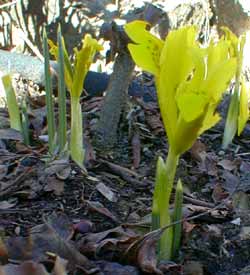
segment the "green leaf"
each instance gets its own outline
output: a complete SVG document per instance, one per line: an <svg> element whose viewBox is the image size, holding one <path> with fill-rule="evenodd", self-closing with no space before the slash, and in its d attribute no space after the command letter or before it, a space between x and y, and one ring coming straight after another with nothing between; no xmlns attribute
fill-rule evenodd
<svg viewBox="0 0 250 275"><path fill-rule="evenodd" d="M57 34L58 46L58 54L57 58L58 62L58 68L59 72L58 79L58 91L59 119L59 125L58 129L59 143L60 153L63 153L65 150L65 148L67 140L67 136L66 131L67 131L66 118L66 94L65 79L64 54L63 41L61 32L61 28L59 25Z"/></svg>
<svg viewBox="0 0 250 275"><path fill-rule="evenodd" d="M66 49L65 44L63 37L61 37L61 41L63 53L64 59L64 70L65 82L68 90L70 90L72 89L73 77L73 70L68 53ZM52 40L48 40L48 41L50 48L50 52L58 62L58 46L54 44Z"/></svg>
<svg viewBox="0 0 250 275"><path fill-rule="evenodd" d="M29 127L29 123L27 109L26 101L24 100L23 99L21 106L21 113L22 133L24 142L27 146L30 145L30 138Z"/></svg>
<svg viewBox="0 0 250 275"><path fill-rule="evenodd" d="M241 84L240 100L240 104L238 122L238 135L240 135L244 128L246 124L249 119L249 108L248 104L249 100L249 89L246 88L246 84L244 80L243 80Z"/></svg>
<svg viewBox="0 0 250 275"><path fill-rule="evenodd" d="M181 220L182 219L182 215L183 195L183 189L181 180L179 179L177 184L176 189L174 205L174 210L172 218L172 221L173 223ZM177 257L179 252L181 240L181 238L182 224L180 223L173 225L173 244L172 253L173 257Z"/></svg>
<svg viewBox="0 0 250 275"><path fill-rule="evenodd" d="M168 178L166 165L163 159L159 157L157 162L156 177L154 195L153 199L152 216L152 230L168 225L171 221L169 211L169 201L172 189L171 183L169 182ZM167 228L164 232L161 237L159 247L159 259L171 259L172 241L173 237L172 232L172 228Z"/></svg>
<svg viewBox="0 0 250 275"><path fill-rule="evenodd" d="M47 120L48 126L49 146L49 151L52 155L55 149L55 116L54 112L53 95L52 85L50 69L49 57L49 53L47 37L46 31L44 31L43 38L43 43L44 61L45 81L46 102L46 106Z"/></svg>
<svg viewBox="0 0 250 275"><path fill-rule="evenodd" d="M156 230L156 229L160 228L160 207L162 203L161 200L164 193L164 196L166 191L167 175L166 168L164 160L160 157L159 157L157 162L156 175L154 192L153 197L152 216L152 230Z"/></svg>
<svg viewBox="0 0 250 275"><path fill-rule="evenodd" d="M7 75L2 76L2 81L5 92L8 110L9 115L10 119L10 124L11 128L16 129L16 130L21 132L22 131L22 127L21 122L20 113L16 98L15 92L13 88L11 78L9 74L5 74Z"/></svg>
<svg viewBox="0 0 250 275"><path fill-rule="evenodd" d="M71 97L71 127L70 144L70 148L71 158L77 163L79 167L83 168L84 155L83 142L83 136L82 117L82 113L81 104L79 103L79 99L74 97Z"/></svg>
<svg viewBox="0 0 250 275"><path fill-rule="evenodd" d="M225 149L228 147L228 146L232 141L237 131L238 125L239 104L239 91L235 89L232 94L227 115L224 133L223 136L222 148Z"/></svg>
<svg viewBox="0 0 250 275"><path fill-rule="evenodd" d="M230 30L225 28L224 30L226 34L227 39L231 42L231 50L230 55L237 57L237 64L235 86L234 90L231 95L231 98L227 116L226 121L223 138L223 142L222 146L225 150L233 140L238 128L238 134L240 134L244 127L245 123L248 118L248 105L245 90L244 83L243 85L240 83L244 82L244 76L242 76L242 72L243 52L246 40L246 35L244 34L237 38L237 36L233 34Z"/></svg>

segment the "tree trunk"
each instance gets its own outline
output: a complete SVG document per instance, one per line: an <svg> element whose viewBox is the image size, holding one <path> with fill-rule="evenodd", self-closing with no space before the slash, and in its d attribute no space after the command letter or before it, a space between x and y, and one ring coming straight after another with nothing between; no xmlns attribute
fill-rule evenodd
<svg viewBox="0 0 250 275"><path fill-rule="evenodd" d="M128 52L124 51L123 53L119 53L115 61L112 75L107 89L106 94L104 101L103 107L100 114L100 119L98 124L97 131L96 143L100 149L107 150L112 147L116 143L117 139L117 131L121 113L127 98L127 92L129 84L131 80L132 73L134 68L134 63Z"/></svg>
<svg viewBox="0 0 250 275"><path fill-rule="evenodd" d="M243 2L239 1L231 0L214 0L214 5L215 11L217 18L218 28L220 31L220 27L225 26L227 27L237 35L241 35L244 31L250 30L250 18L247 13L246 7Z"/></svg>

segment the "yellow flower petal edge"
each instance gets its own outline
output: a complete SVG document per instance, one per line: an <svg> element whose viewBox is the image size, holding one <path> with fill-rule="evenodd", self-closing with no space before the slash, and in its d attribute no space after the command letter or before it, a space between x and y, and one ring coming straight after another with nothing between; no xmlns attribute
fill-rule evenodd
<svg viewBox="0 0 250 275"><path fill-rule="evenodd" d="M233 43L224 38L220 39L217 44L212 40L208 48L202 48L196 40L197 34L197 28L194 26L188 26L170 32L164 42L155 37L146 30L147 23L140 21L135 21L126 25L125 29L128 35L136 44L129 44L129 50L136 64L155 75L158 99L164 126L166 130L170 147L174 148L175 152L181 153L191 147L193 143L200 133L212 126L219 120L219 116L215 114L215 110L236 70L236 58L231 58L229 53ZM229 38L231 32L226 32Z"/></svg>
<svg viewBox="0 0 250 275"><path fill-rule="evenodd" d="M100 51L102 48L102 46L98 44L97 40L91 37L91 36L92 35L86 34L84 38L82 47L80 50L74 49L75 55L75 60L73 68L74 68L73 78L72 91L71 90L72 96L74 96L79 97L81 94L84 80L91 64L97 51Z"/></svg>
<svg viewBox="0 0 250 275"><path fill-rule="evenodd" d="M160 73L156 77L156 83L159 103L163 121L167 134L170 145L174 144L176 127L179 113L176 101L176 94L178 87L182 82L182 81L186 80L194 68L194 62L191 54L190 53L190 49L197 47L196 36L196 28L193 26L185 27L178 30L172 31L169 34L166 38L161 54L160 63Z"/></svg>
<svg viewBox="0 0 250 275"><path fill-rule="evenodd" d="M163 41L159 39L146 30L148 24L142 21L134 21L125 25L125 30L130 38L135 44L129 44L128 47L130 51L131 55L135 62L138 66L142 67L142 69L156 75L159 73L159 65L160 55L163 45Z"/></svg>

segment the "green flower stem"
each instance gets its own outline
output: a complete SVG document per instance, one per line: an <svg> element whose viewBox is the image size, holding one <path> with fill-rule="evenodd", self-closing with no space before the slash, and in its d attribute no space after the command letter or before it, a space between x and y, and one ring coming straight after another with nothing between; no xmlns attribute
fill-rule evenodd
<svg viewBox="0 0 250 275"><path fill-rule="evenodd" d="M166 162L166 169L167 173L168 181L171 187L171 191L172 189L174 180L176 172L176 170L179 160L179 155L176 154L170 147L169 150Z"/></svg>
<svg viewBox="0 0 250 275"><path fill-rule="evenodd" d="M83 134L82 119L82 115L81 106L79 102L79 98L71 96L71 131L70 144L71 158L81 167L83 167L84 156L83 143Z"/></svg>
<svg viewBox="0 0 250 275"><path fill-rule="evenodd" d="M161 199L161 203L159 211L160 211L160 226L162 227L167 225L171 223L171 220L169 212L169 207L170 197L172 192L177 165L178 165L179 157L170 147L169 150L166 162L166 184L166 190L163 195L165 200ZM160 240L160 244L159 259L171 260L172 256L173 232L173 230L172 226L164 231Z"/></svg>

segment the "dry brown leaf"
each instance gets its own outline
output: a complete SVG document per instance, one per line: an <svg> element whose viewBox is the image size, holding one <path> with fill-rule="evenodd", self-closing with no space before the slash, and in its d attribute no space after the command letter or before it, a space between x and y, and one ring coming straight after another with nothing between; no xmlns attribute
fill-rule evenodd
<svg viewBox="0 0 250 275"><path fill-rule="evenodd" d="M90 211L94 211L99 213L109 218L115 222L118 223L118 219L106 208L99 202L93 201L85 201L88 203L88 207Z"/></svg>
<svg viewBox="0 0 250 275"><path fill-rule="evenodd" d="M222 167L226 170L231 171L236 169L237 168L237 164L233 161L226 159L221 160L219 163L218 161L218 165Z"/></svg>
<svg viewBox="0 0 250 275"><path fill-rule="evenodd" d="M105 258L114 256L117 258L122 255L127 248L139 237L134 231L124 226L120 226L113 229L107 230L103 232L96 233L92 233L88 234L81 239L78 243L78 247L80 252L85 255L94 256L98 255L98 253L104 255ZM109 260L113 260L110 257Z"/></svg>
<svg viewBox="0 0 250 275"><path fill-rule="evenodd" d="M22 141L23 140L22 136L20 132L11 128L8 128L4 129L0 129L0 137L1 139L12 140Z"/></svg>
<svg viewBox="0 0 250 275"><path fill-rule="evenodd" d="M118 199L116 195L109 187L104 184L104 183L101 182L96 185L96 189L108 200L111 202L117 202Z"/></svg>
<svg viewBox="0 0 250 275"><path fill-rule="evenodd" d="M49 252L53 253L67 260L70 264L83 266L86 270L92 269L94 267L92 263L73 246L68 241L72 236L74 232L73 226L69 221L65 214L52 214L47 220L44 224L34 227L28 237L13 237L8 239L6 243L7 250L9 254L9 258L17 260L34 260L41 261L47 259L46 253Z"/></svg>
<svg viewBox="0 0 250 275"><path fill-rule="evenodd" d="M9 264L4 266L0 266L0 275L14 275L12 274L19 275L49 275L45 268L42 264L37 263L33 261L26 261L19 265Z"/></svg>

